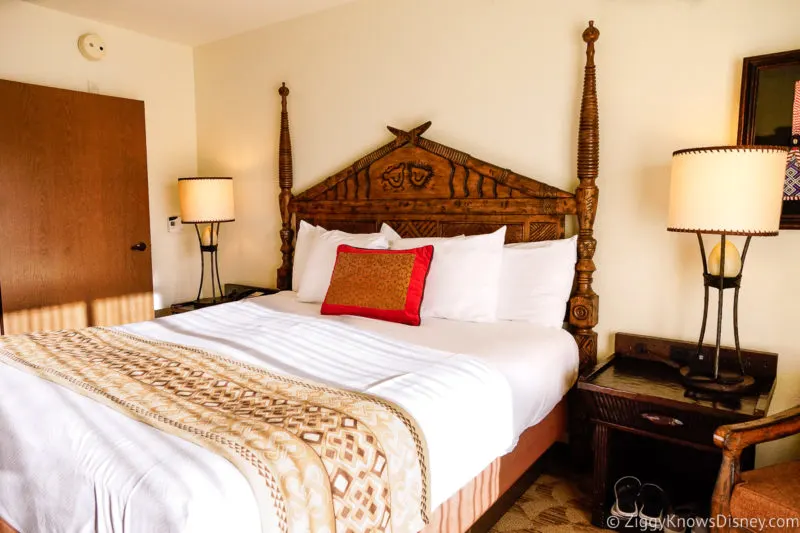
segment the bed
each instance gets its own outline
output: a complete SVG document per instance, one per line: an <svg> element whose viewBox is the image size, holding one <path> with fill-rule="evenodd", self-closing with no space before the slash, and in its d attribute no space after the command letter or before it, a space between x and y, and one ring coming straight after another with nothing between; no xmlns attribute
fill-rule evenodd
<svg viewBox="0 0 800 533"><path fill-rule="evenodd" d="M415 420L402 419L401 430L420 436L406 461L414 462L424 446L429 460L420 462L420 476L403 478L404 490L422 493L424 524L412 531L465 532L492 508L566 430L565 396L577 377L596 363L596 332L599 300L592 287L599 139L593 46L600 34L592 24L583 33L587 51L578 146L578 188L573 194L477 159L423 137L430 122L408 131L389 128L395 139L298 196L292 194L292 161L287 103L289 88L281 87L281 123L279 161L282 262L277 277L281 293L111 330L73 332L66 338L44 333L33 339L45 347L40 357L61 357L54 346L92 350L98 361L110 350L98 340L116 339L115 363L137 365L141 354L158 359L159 372L172 372L169 353L183 351L194 361L220 354L213 362L241 371L241 381L267 372L350 391L348 402L376 397L385 412L399 406ZM120 413L113 394L90 396L85 385L66 390L69 380L33 373L10 347L32 342L29 338L15 337L4 340L4 363L0 369L0 531L235 531L243 533L269 531L253 483L239 464L195 443L199 438L167 432L165 420L173 405L153 404L160 421ZM468 324L430 318L419 329L357 317L320 317L318 305L299 303L291 289L294 231L302 221L356 233L374 232L386 221L404 237L473 235L506 226L508 243L563 238L568 215L577 215L578 249L574 286L566 319L570 331L518 323ZM381 528L353 525L375 509L364 495L365 509L350 508L349 530L390 530L396 517L383 513ZM330 477L334 492L359 480L345 474ZM319 506L310 484L287 488ZM249 410L227 420L231 425L244 424ZM386 180L401 184L412 177L417 186L384 186ZM70 369L80 375L92 373L83 367ZM321 530L308 524L292 531ZM284 517L274 531L287 531ZM175 381L194 382L192 373ZM387 450L389 470L396 458ZM399 514L416 511L393 508ZM180 385L170 394L181 395Z"/></svg>

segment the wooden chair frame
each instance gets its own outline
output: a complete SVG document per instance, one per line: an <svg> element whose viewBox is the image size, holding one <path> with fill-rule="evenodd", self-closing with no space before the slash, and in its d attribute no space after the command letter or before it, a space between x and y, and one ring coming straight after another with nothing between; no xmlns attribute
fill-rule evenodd
<svg viewBox="0 0 800 533"><path fill-rule="evenodd" d="M750 446L780 439L800 433L800 405L793 408L771 416L754 421L737 424L721 426L714 434L714 443L723 450L723 458L712 499L711 517L721 516L730 517L730 501L736 484L741 481L741 465L740 460L742 452ZM724 523L723 526L714 528L713 533L728 533L732 530Z"/></svg>

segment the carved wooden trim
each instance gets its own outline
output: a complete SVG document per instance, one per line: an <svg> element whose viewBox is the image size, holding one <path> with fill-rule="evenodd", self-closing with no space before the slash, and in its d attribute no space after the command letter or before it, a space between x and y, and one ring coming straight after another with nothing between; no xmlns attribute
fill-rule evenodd
<svg viewBox="0 0 800 533"><path fill-rule="evenodd" d="M607 426L598 423L594 425L593 444L594 463L593 470L593 491L592 524L605 524L606 513L605 506L607 487L608 452L609 438L609 430Z"/></svg>
<svg viewBox="0 0 800 533"><path fill-rule="evenodd" d="M593 274L596 269L593 259L596 247L596 241L593 235L593 227L596 215L599 192L596 182L599 168L599 125L595 67L595 43L599 37L599 32L591 20L588 27L583 33L583 40L587 43L585 71L580 116L577 163L579 183L576 193L578 228L578 260L576 266L576 289L570 300L569 313L569 323L579 347L581 371L594 367L597 359L597 335L593 328L598 324L599 298L592 288Z"/></svg>
<svg viewBox="0 0 800 533"><path fill-rule="evenodd" d="M308 214L341 213L363 214L374 213L420 214L428 212L440 214L460 214L485 215L501 213L527 214L531 215L544 214L557 216L572 215L576 213L575 199L500 199L438 200L411 200L400 203L396 200L373 200L369 202L346 200L310 200L302 201L295 198L291 205L292 212Z"/></svg>
<svg viewBox="0 0 800 533"><path fill-rule="evenodd" d="M286 98L290 91L284 86L279 90L282 102L279 160L282 264L278 272L278 288L291 288L292 245L293 233L292 224L304 220L332 229L357 229L375 231L383 220L391 220L401 224L405 236L419 236L419 232L444 236L453 231L476 231L508 224L507 242L538 240L564 237L565 215L577 215L578 241L575 288L570 299L568 321L579 348L582 373L594 367L597 355L597 336L593 328L597 325L599 298L592 288L596 242L592 233L598 201L599 128L594 57L599 32L591 21L582 36L587 46L579 129L577 166L579 185L574 194L476 158L466 153L422 137L432 123L426 122L408 131L388 126L395 138L332 176L296 196L292 196L292 161Z"/></svg>
<svg viewBox="0 0 800 533"><path fill-rule="evenodd" d="M289 90L284 83L278 91L281 97L281 115L279 149L279 204L281 219L281 228L280 232L282 261L277 274L277 288L281 290L291 290L292 282L293 240L294 233L291 223L290 203L292 199L293 173L293 167L287 103L287 98L289 94Z"/></svg>
<svg viewBox="0 0 800 533"><path fill-rule="evenodd" d="M478 176L495 181L495 198L498 184L519 192L523 197L569 199L575 196L571 193L495 165L477 159L466 153L420 136L431 126L430 120L407 132L395 127L387 126L388 130L397 137L394 140L380 147L339 172L296 196L296 201L307 201L318 200L331 190L336 191L338 186L343 182L351 179L355 180L360 172L401 147L408 145L416 147L449 161L463 168L462 183L456 184L450 197L460 196L469 197L470 193L464 187L470 171L475 173L476 181ZM365 200L370 199L368 194L363 198L355 198Z"/></svg>
<svg viewBox="0 0 800 533"><path fill-rule="evenodd" d="M389 166L381 176L381 180L385 189L392 189L403 190L407 188L412 188L423 189L433 175L433 171L431 167L427 165L408 161ZM345 179L344 184L348 183Z"/></svg>
<svg viewBox="0 0 800 533"><path fill-rule="evenodd" d="M537 241L554 240L559 238L563 232L560 229L557 224L549 222L530 222L528 226L528 241Z"/></svg>

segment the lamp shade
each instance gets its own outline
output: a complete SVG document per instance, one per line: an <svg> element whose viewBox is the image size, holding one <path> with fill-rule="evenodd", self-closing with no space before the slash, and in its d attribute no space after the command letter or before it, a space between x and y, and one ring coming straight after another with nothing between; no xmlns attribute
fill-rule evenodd
<svg viewBox="0 0 800 533"><path fill-rule="evenodd" d="M783 186L786 170L787 148L772 146L725 146L680 150L673 153L668 220L668 230L677 231L742 235L774 235L778 233L782 204Z"/></svg>
<svg viewBox="0 0 800 533"><path fill-rule="evenodd" d="M178 179L181 217L183 223L196 223L229 222L235 220L234 210L233 181L232 177L187 177Z"/></svg>

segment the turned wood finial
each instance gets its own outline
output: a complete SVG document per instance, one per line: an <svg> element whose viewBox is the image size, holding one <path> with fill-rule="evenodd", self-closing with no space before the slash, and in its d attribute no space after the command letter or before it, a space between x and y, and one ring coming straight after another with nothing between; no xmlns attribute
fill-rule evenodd
<svg viewBox="0 0 800 533"><path fill-rule="evenodd" d="M599 298L592 287L593 275L596 268L593 259L596 247L596 240L593 235L593 227L596 215L599 192L596 182L599 171L599 119L596 86L596 68L594 63L595 43L601 34L590 20L588 28L583 32L583 39L587 44L586 60L579 126L577 164L579 184L576 193L578 228L578 260L576 266L576 290L570 301L569 322L579 346L582 371L586 371L595 365L597 357L597 335L593 328L598 324Z"/></svg>
<svg viewBox="0 0 800 533"><path fill-rule="evenodd" d="M587 66L594 66L595 42L599 39L600 33L598 29L594 25L594 21L590 20L587 27L582 34L583 39L587 44Z"/></svg>
<svg viewBox="0 0 800 533"><path fill-rule="evenodd" d="M281 97L281 117L279 147L279 182L281 189L291 189L293 185L293 167L291 143L289 128L289 124L287 98L290 91L284 82L278 91Z"/></svg>
<svg viewBox="0 0 800 533"><path fill-rule="evenodd" d="M594 20L590 20L588 23L588 26L584 31L582 35L583 39L586 43L592 43L592 44L598 40L600 33L598 29L594 25Z"/></svg>
<svg viewBox="0 0 800 533"><path fill-rule="evenodd" d="M283 82L278 92L281 97L281 115L279 145L279 159L278 163L280 192L279 197L279 205L282 225L280 230L282 263L278 270L277 277L277 288L283 290L291 289L291 281L293 254L293 241L294 233L291 223L290 203L292 199L293 173L293 167L291 141L290 137L287 98L290 91Z"/></svg>

